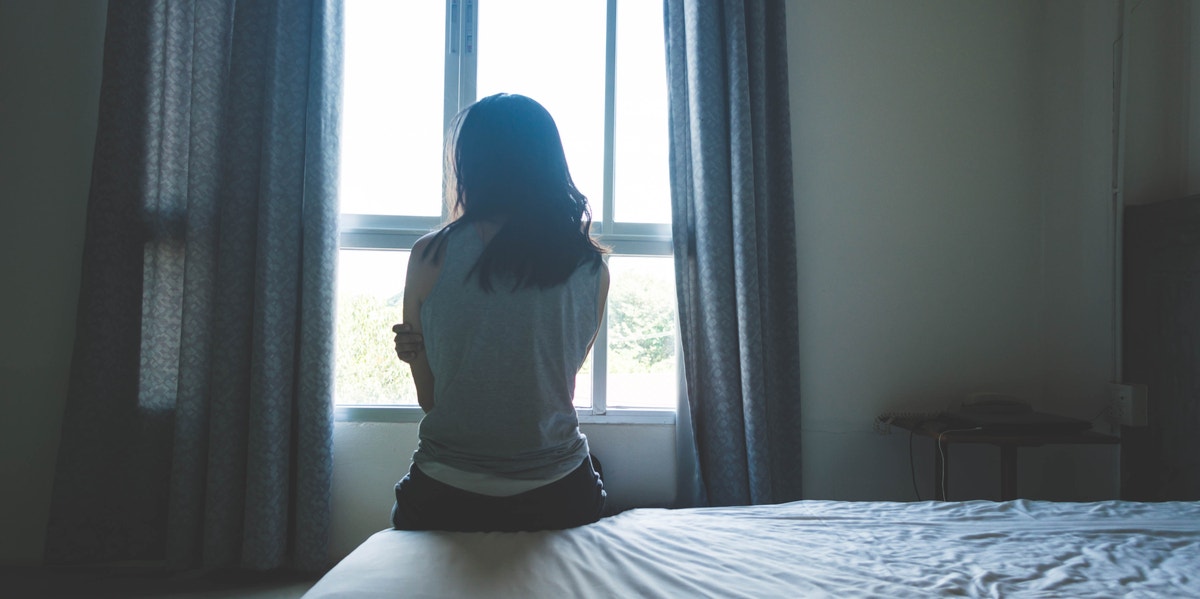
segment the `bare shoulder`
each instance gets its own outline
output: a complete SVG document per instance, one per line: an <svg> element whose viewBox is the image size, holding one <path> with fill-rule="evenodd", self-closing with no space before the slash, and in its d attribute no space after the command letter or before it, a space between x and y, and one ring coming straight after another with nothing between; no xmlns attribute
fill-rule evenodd
<svg viewBox="0 0 1200 599"><path fill-rule="evenodd" d="M407 274L405 299L406 303L412 300L418 306L432 289L439 275L443 258L445 253L445 237L438 237L436 232L431 232L423 236L414 243L410 254Z"/></svg>
<svg viewBox="0 0 1200 599"><path fill-rule="evenodd" d="M427 233L417 240L412 247L410 261L415 260L419 263L434 267L440 266L445 250L446 237L444 235L439 238L440 230ZM433 247L433 251L429 250Z"/></svg>

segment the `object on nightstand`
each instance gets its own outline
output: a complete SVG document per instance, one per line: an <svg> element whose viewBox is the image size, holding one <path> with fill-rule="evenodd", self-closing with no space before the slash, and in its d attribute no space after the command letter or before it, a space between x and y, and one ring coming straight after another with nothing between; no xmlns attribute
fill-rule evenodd
<svg viewBox="0 0 1200 599"><path fill-rule="evenodd" d="M1012 396L994 393L974 393L965 398L961 405L961 411L965 413L988 414L1017 414L1033 412L1032 405L1026 400Z"/></svg>
<svg viewBox="0 0 1200 599"><path fill-rule="evenodd" d="M1003 432L1032 434L1043 433L1067 433L1084 431L1091 429L1091 423L1082 419L1033 411L1031 403L1020 398L1006 395L990 393L978 393L968 396L962 403L960 411L948 413L946 420L953 428L975 428L987 432Z"/></svg>

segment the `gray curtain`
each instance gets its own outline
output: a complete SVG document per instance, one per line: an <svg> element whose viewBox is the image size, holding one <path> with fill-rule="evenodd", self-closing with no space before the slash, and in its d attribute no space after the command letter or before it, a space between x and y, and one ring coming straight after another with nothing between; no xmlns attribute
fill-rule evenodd
<svg viewBox="0 0 1200 599"><path fill-rule="evenodd" d="M49 563L162 560L176 567L319 570L326 567L331 475L334 271L337 247L336 164L341 75L341 9L338 0L110 1L105 44L100 112L88 212L76 341L47 535L46 558Z"/></svg>
<svg viewBox="0 0 1200 599"><path fill-rule="evenodd" d="M797 287L784 4L781 0L666 0L665 15L670 106L670 155L674 243L686 401L680 412L682 473L695 473L694 485L681 485L680 504L732 505L770 503L800 499L800 412L799 405Z"/></svg>

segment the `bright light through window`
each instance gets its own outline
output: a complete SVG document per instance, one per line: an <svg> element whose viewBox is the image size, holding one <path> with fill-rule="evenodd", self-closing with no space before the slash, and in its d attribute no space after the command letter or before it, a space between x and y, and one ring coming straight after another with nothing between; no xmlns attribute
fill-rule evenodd
<svg viewBox="0 0 1200 599"><path fill-rule="evenodd" d="M351 250L343 249L339 254L337 298L337 327L335 373L335 395L339 403L356 404L417 405L416 393L409 368L395 356L392 326L402 321L404 283L410 251Z"/></svg>
<svg viewBox="0 0 1200 599"><path fill-rule="evenodd" d="M343 405L418 405L409 368L394 355L392 325L402 321L403 287L409 252L416 239L441 223L444 126L455 113L478 98L500 92L524 94L543 104L556 119L575 183L590 201L599 241L613 249L608 259L611 275L606 324L576 379L574 405L599 415L609 408L675 408L677 401L675 295L669 224L667 98L661 2L649 0L345 0L345 47L340 190L342 218L337 300L336 402ZM610 46L615 48L615 63L608 64ZM615 7L615 27L607 22ZM605 162L613 167L606 181Z"/></svg>
<svg viewBox="0 0 1200 599"><path fill-rule="evenodd" d="M620 2L617 14L617 42L615 132L615 194L618 198L614 218L621 221L671 223L668 167L669 163L669 134L667 126L668 104L661 3L650 1Z"/></svg>
<svg viewBox="0 0 1200 599"><path fill-rule="evenodd" d="M608 306L608 364L607 403L609 407L674 408L677 400L675 323L676 301L672 257L633 257L611 256L609 260L611 284Z"/></svg>
<svg viewBox="0 0 1200 599"><path fill-rule="evenodd" d="M444 63L441 50L444 45L445 4L433 1L353 0L344 5L344 69L341 147L340 203L342 213L441 216Z"/></svg>

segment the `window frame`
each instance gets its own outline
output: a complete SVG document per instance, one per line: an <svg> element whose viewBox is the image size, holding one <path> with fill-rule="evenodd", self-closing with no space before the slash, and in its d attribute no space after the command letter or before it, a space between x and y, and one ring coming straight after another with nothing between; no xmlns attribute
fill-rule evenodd
<svg viewBox="0 0 1200 599"><path fill-rule="evenodd" d="M606 0L606 27L602 219L592 222L592 237L612 250L611 255L619 257L667 257L673 255L671 225L666 223L620 222L614 220L616 28L617 0ZM443 126L444 132L457 112L475 101L478 27L478 4L489 0L446 0L446 31ZM442 226L449 218L448 206L443 200L441 216L392 215L341 213L339 223L339 249L409 251L420 237ZM608 311L606 307L593 349L592 406L575 408L582 424L675 424L677 411L672 408L607 408ZM335 396L334 413L336 421L365 422L419 422L424 414L419 406L338 404ZM678 329L676 324L676 373L678 394L683 394L679 348Z"/></svg>

